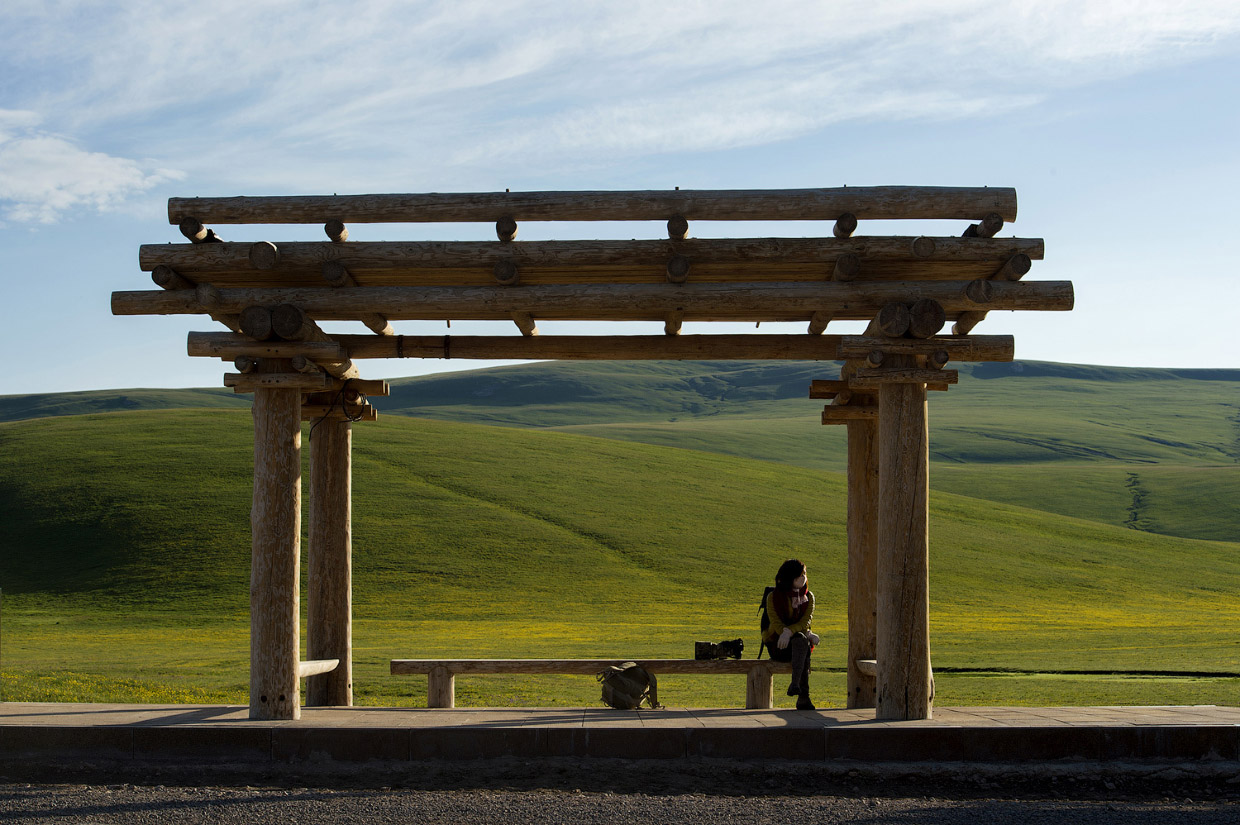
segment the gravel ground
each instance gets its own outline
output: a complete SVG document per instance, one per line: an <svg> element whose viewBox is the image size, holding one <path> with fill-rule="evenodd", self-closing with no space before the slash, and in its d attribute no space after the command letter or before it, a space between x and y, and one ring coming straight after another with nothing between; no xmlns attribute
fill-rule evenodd
<svg viewBox="0 0 1240 825"><path fill-rule="evenodd" d="M489 760L484 762L422 763L401 766L355 765L286 766L253 770L152 764L128 766L0 764L0 821L18 823L112 823L397 822L509 825L524 823L823 823L845 822L1004 823L1072 822L1093 825L1116 823L1240 823L1240 764L1202 763L1179 765L918 765L858 766L716 762L669 763L614 760Z"/></svg>
<svg viewBox="0 0 1240 825"><path fill-rule="evenodd" d="M0 820L28 823L219 823L292 822L373 823L401 822L470 824L664 822L691 824L884 822L899 823L1010 823L1067 822L1091 825L1146 823L1237 823L1240 809L1236 804L1048 801L1044 800L843 797L831 796L791 797L711 796L699 794L657 795L551 791L448 791L288 788L47 785L0 785Z"/></svg>

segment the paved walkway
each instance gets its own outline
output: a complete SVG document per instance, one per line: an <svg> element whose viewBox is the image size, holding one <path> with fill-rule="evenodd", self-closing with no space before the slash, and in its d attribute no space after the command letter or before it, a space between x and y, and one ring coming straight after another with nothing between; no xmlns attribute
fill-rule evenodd
<svg viewBox="0 0 1240 825"><path fill-rule="evenodd" d="M129 759L298 761L320 759L341 760L568 756L581 757L664 758L705 757L818 760L840 758L891 761L926 760L991 761L1152 758L1240 760L1240 708L1208 706L1042 708L989 707L936 708L931 721L877 722L871 710L826 709L818 711L667 708L654 711L618 711L606 708L303 708L301 721L251 722L243 706L2 703L0 707L0 760L31 756Z"/></svg>

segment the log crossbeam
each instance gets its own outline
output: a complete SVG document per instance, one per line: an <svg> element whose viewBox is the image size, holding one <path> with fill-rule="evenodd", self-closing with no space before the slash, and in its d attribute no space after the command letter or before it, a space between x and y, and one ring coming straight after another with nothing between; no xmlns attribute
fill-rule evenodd
<svg viewBox="0 0 1240 825"><path fill-rule="evenodd" d="M668 220L676 216L688 220L794 220L837 221L847 213L846 221L918 219L982 220L994 212L1008 222L1017 219L1016 190L1002 187L941 187L877 186L772 190L557 191L531 192L239 197L205 198L170 198L168 206L169 223L176 225L191 220L200 224L317 224L330 219L345 223L476 222L515 221L587 221Z"/></svg>

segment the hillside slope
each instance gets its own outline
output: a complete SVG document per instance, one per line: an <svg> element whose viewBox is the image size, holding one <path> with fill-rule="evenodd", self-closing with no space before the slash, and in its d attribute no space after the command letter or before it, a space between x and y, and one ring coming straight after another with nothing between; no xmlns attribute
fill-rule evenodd
<svg viewBox="0 0 1240 825"><path fill-rule="evenodd" d="M510 651L515 638L528 655L624 655L638 638L653 653L679 656L688 638L751 634L756 597L780 560L792 554L805 558L813 573L822 626L838 645L844 622L844 485L833 473L712 454L561 434L394 417L357 428L355 439L355 606L359 618L417 630L420 649L457 650L466 639L479 656ZM233 411L173 411L61 417L0 425L0 518L6 526L0 561L6 604L20 611L245 615L248 594L250 449L248 416ZM1207 669L1240 670L1240 649L1233 630L1240 620L1240 546L1171 538L940 493L932 496L932 618L937 662L946 666Z"/></svg>

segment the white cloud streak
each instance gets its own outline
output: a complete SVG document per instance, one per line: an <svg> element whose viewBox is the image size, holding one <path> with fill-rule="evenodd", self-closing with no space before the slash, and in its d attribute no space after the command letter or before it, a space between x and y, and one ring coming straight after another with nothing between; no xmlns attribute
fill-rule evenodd
<svg viewBox="0 0 1240 825"><path fill-rule="evenodd" d="M37 113L18 110L0 110L0 201L4 220L19 223L53 223L66 212L77 209L107 210L115 207L129 197L166 181L181 177L181 173L163 169L148 171L136 161L99 152L86 151L63 137L37 130L40 119Z"/></svg>
<svg viewBox="0 0 1240 825"><path fill-rule="evenodd" d="M193 185L215 192L238 185L274 191L333 187L426 188L426 181L466 181L517 165L533 174L612 163L653 153L706 151L790 140L840 122L941 120L988 116L1033 104L1061 90L1206 56L1234 45L1240 32L1240 3L1227 2L907 0L873 3L636 2L558 4L508 1L326 3L313 0L226 0L194 12L147 0L101 8L95 3L10 0L0 57L0 102L46 116L51 132L26 122L0 149L8 169L34 169L2 190L11 219L47 220L78 204L102 208L171 176L118 156L80 149L66 134L126 157L158 157L162 164L190 170Z"/></svg>

